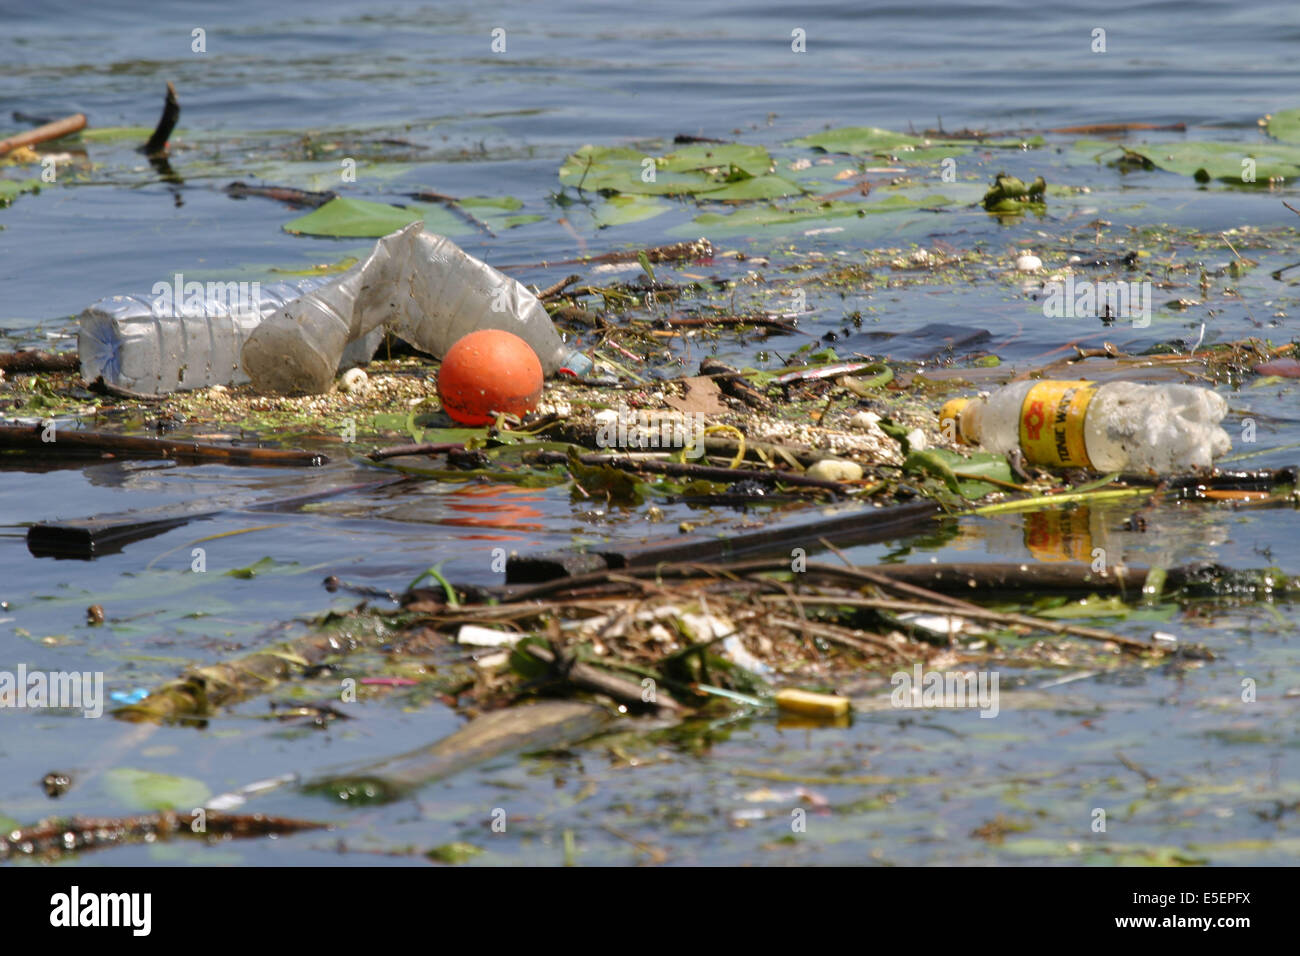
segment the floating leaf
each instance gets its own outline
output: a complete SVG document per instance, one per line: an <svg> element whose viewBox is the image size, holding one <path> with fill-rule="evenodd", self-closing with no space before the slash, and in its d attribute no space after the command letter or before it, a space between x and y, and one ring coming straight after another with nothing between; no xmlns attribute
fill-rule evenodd
<svg viewBox="0 0 1300 956"><path fill-rule="evenodd" d="M1037 137L1026 140L1011 138L980 140L933 139L872 127L842 127L790 141L787 145L807 147L833 153L846 153L851 155L896 157L901 161L929 162L943 157L959 155L973 148L1012 148L1042 145L1044 139Z"/></svg>
<svg viewBox="0 0 1300 956"><path fill-rule="evenodd" d="M492 210L513 212L523 208L524 202L516 197L507 196L503 197L465 197L457 200L457 204L468 210L476 211L483 210Z"/></svg>
<svg viewBox="0 0 1300 956"><path fill-rule="evenodd" d="M414 211L382 203L356 199L336 198L310 213L284 224L283 229L290 233L315 236L380 238L426 217L423 210Z"/></svg>
<svg viewBox="0 0 1300 956"><path fill-rule="evenodd" d="M87 128L83 129L76 134L80 139L87 142L110 143L125 141L138 141L141 146L147 141L153 132L152 128L137 126L126 126L124 127L109 127ZM173 136L177 135L174 130Z"/></svg>
<svg viewBox="0 0 1300 956"><path fill-rule="evenodd" d="M1274 138L1283 142L1300 144L1300 109L1290 109L1273 114L1267 118L1266 127L1268 134Z"/></svg>
<svg viewBox="0 0 1300 956"><path fill-rule="evenodd" d="M41 181L37 179L20 180L0 179L0 206L9 205L16 196L27 192L38 193L42 185Z"/></svg>
<svg viewBox="0 0 1300 956"><path fill-rule="evenodd" d="M611 197L593 211L593 217L598 228L628 224L646 220L665 213L671 206L658 198L650 196L626 195L616 195Z"/></svg>
<svg viewBox="0 0 1300 956"><path fill-rule="evenodd" d="M730 214L706 213L696 216L693 223L703 226L757 227L821 219L830 219L913 210L920 208L950 204L951 200L939 195L928 195L916 198L894 193L879 201L851 202L837 200L821 201L810 199L797 200L786 204L744 207Z"/></svg>
<svg viewBox="0 0 1300 956"><path fill-rule="evenodd" d="M267 572L274 568L276 564L275 560L268 556L263 558L251 565L242 568L232 569L226 572L225 575L247 580L254 578L259 574Z"/></svg>
<svg viewBox="0 0 1300 956"><path fill-rule="evenodd" d="M561 183L589 191L603 191L639 195L691 195L709 193L726 189L730 183L766 176L772 166L771 157L764 148L737 144L726 144L708 148L693 146L656 158L630 148L585 146L565 159L559 174ZM769 183L762 187L771 190L776 186ZM653 178L646 174L653 170Z"/></svg>
<svg viewBox="0 0 1300 956"><path fill-rule="evenodd" d="M827 152L847 153L857 155L869 155L885 153L898 147L921 145L924 141L919 137L873 127L845 127L815 134L790 141L787 145L815 148Z"/></svg>
<svg viewBox="0 0 1300 956"><path fill-rule="evenodd" d="M1211 142L1184 142L1153 145L1127 145L1123 147L1125 154L1168 172L1191 176L1199 182L1214 180L1246 185L1267 185L1271 178L1295 178L1300 175L1300 148L1281 144L1242 144ZM1249 158L1255 160L1254 183L1242 179L1247 168L1242 163ZM1081 148L1099 147L1113 150L1114 144L1082 142L1075 145Z"/></svg>
<svg viewBox="0 0 1300 956"><path fill-rule="evenodd" d="M574 489L575 496L580 496L585 491L587 496L607 496L611 505L637 506L644 501L643 484L631 473L606 465L586 465L581 462L576 452L571 451L567 467L575 482L582 490Z"/></svg>
<svg viewBox="0 0 1300 956"><path fill-rule="evenodd" d="M483 853L482 849L469 843L463 842L454 842L441 845L430 850L425 854L427 858L435 862L454 865L464 863Z"/></svg>
<svg viewBox="0 0 1300 956"><path fill-rule="evenodd" d="M105 773L103 783L104 790L121 804L133 808L162 811L167 810L189 811L204 804L211 794L207 786L200 780L128 768L114 768Z"/></svg>
<svg viewBox="0 0 1300 956"><path fill-rule="evenodd" d="M667 155L657 162L658 168L676 172L684 172L694 170L721 170L725 173L729 167L735 167L751 177L760 177L770 173L774 165L771 156L764 147L741 144L724 144L712 145L703 144L688 146Z"/></svg>
<svg viewBox="0 0 1300 956"><path fill-rule="evenodd" d="M507 216L501 219L499 225L507 229L511 229L536 222L543 221L546 217L539 214L520 214L522 215ZM495 224L495 222L490 222L490 224Z"/></svg>
<svg viewBox="0 0 1300 956"><path fill-rule="evenodd" d="M802 187L779 176L773 175L762 175L733 182L721 189L708 192L703 198L710 200L726 201L745 200L776 199L799 195L805 191Z"/></svg>
<svg viewBox="0 0 1300 956"><path fill-rule="evenodd" d="M346 271L360 261L354 256L348 256L334 263L326 263L298 268L280 268L272 267L268 271L275 274L298 276L325 276L339 274Z"/></svg>

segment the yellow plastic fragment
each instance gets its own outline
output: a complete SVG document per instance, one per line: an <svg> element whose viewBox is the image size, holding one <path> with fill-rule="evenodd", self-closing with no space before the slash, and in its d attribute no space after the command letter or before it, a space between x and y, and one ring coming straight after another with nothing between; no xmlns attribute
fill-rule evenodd
<svg viewBox="0 0 1300 956"><path fill-rule="evenodd" d="M849 712L850 704L848 698L795 689L783 689L774 696L779 710L815 717L832 718L845 715Z"/></svg>

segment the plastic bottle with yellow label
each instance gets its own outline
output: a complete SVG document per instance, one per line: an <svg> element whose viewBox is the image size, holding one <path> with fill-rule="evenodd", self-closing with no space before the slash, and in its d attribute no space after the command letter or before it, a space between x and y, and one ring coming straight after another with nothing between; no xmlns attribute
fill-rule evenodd
<svg viewBox="0 0 1300 956"><path fill-rule="evenodd" d="M1213 466L1213 460L1231 449L1230 437L1218 424L1227 412L1227 402L1214 391L1194 386L1116 382L1102 384L1081 380L1032 380L1015 383L973 399L952 399L940 411L940 429L949 437L1002 455L1018 448L1028 463L1049 467L1090 469L1103 473L1116 472L1171 474Z"/></svg>

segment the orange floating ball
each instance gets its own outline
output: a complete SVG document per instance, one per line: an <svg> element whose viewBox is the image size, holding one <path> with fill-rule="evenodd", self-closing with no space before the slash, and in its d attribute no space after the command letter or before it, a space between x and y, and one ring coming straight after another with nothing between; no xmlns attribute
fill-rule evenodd
<svg viewBox="0 0 1300 956"><path fill-rule="evenodd" d="M456 422L476 426L494 422L493 411L522 416L536 407L542 393L544 377L539 359L531 347L520 337L502 330L481 330L469 334L457 341L443 358L437 381L437 388L445 410Z"/></svg>

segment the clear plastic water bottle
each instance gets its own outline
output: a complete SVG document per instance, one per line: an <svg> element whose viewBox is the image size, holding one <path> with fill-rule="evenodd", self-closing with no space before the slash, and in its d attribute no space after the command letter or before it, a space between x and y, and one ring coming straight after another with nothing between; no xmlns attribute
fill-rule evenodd
<svg viewBox="0 0 1300 956"><path fill-rule="evenodd" d="M525 340L537 354L547 377L564 368L583 376L593 365L588 357L566 346L539 300L520 283L470 255L444 237L424 232L418 221L379 240L369 257L330 283L287 304L254 331L243 346L242 363L258 390L282 393L318 393L328 389L344 346L383 324L420 349L441 358L464 335L482 329L506 330Z"/></svg>
<svg viewBox="0 0 1300 956"><path fill-rule="evenodd" d="M105 383L132 391L155 395L216 385L237 385L250 381L240 363L241 349L254 330L267 318L289 303L329 283L329 278L313 278L277 283L205 283L202 291L186 296L186 284L177 279L176 288L150 295L118 295L103 299L86 308L79 316L78 348L83 377L88 383L102 377ZM383 328L377 328L347 346L335 364L336 370L368 362L382 340Z"/></svg>
<svg viewBox="0 0 1300 956"><path fill-rule="evenodd" d="M1228 434L1218 424L1229 410L1226 401L1214 391L1195 386L1115 382L1099 385L1091 381L1032 380L1015 383L974 399L952 399L940 410L940 428L948 437L1004 455L1018 449L1029 463L1050 467L1087 468L1103 473L1116 472L1171 474L1206 468L1232 447Z"/></svg>

